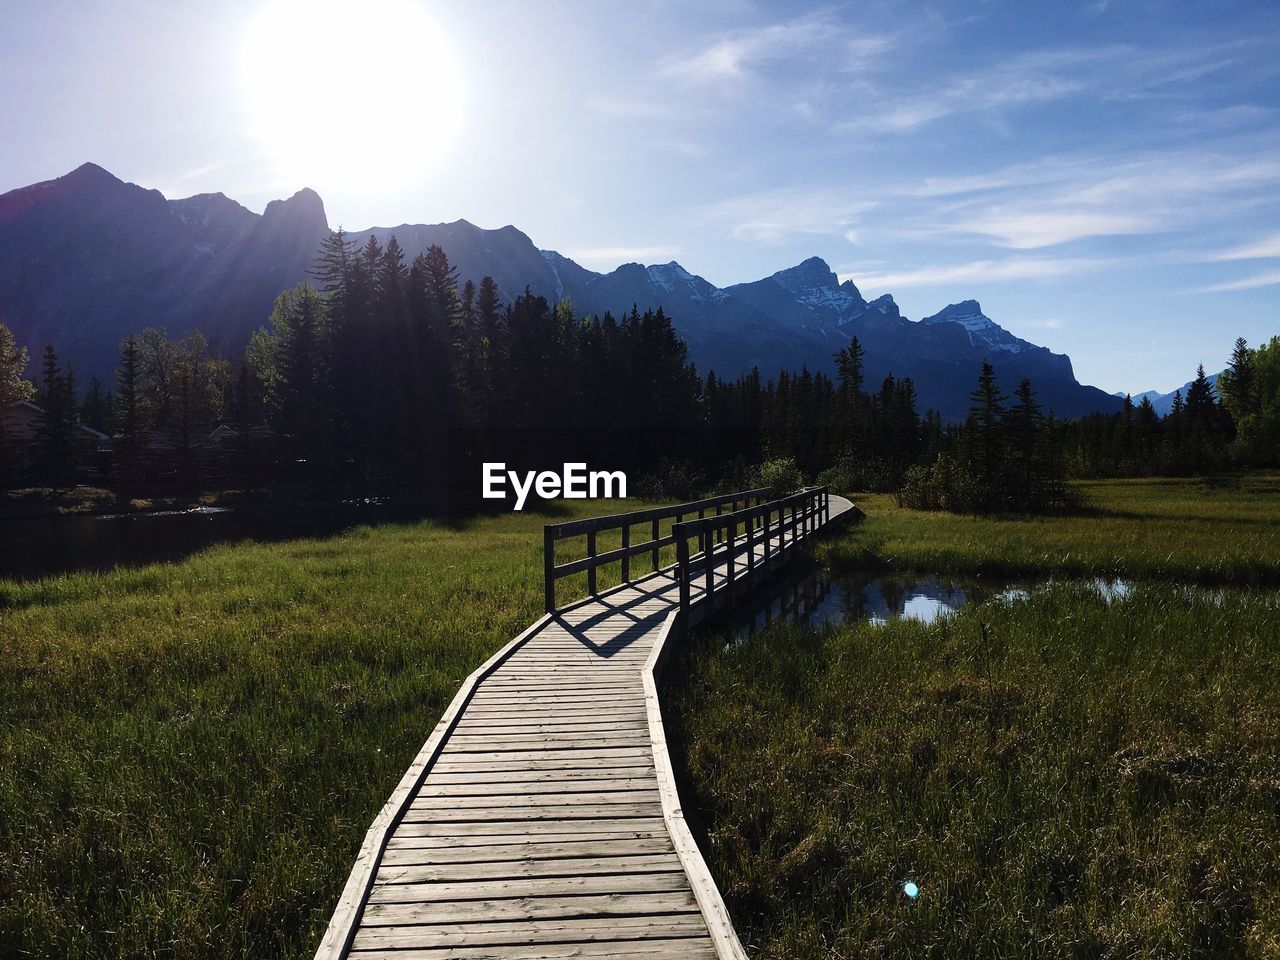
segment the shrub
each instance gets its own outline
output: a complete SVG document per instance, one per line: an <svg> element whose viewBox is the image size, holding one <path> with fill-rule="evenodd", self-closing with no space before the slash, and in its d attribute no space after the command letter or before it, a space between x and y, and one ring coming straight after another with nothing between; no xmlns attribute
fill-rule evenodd
<svg viewBox="0 0 1280 960"><path fill-rule="evenodd" d="M790 458L775 458L764 461L757 470L755 486L769 488L773 497L780 497L795 491L805 485L805 477L794 460Z"/></svg>
<svg viewBox="0 0 1280 960"><path fill-rule="evenodd" d="M970 465L947 454L940 454L932 465L911 467L907 472L903 486L896 496L898 505L923 510L945 510L953 512L980 512L992 508L990 491L985 495Z"/></svg>

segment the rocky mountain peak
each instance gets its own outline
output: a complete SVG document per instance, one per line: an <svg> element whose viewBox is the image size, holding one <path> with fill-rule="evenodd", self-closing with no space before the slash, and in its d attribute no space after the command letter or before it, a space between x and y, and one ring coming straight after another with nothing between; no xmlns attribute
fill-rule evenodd
<svg viewBox="0 0 1280 960"><path fill-rule="evenodd" d="M817 289L839 289L839 282L836 275L822 258L816 256L807 259L796 266L776 272L770 277L785 289L794 293Z"/></svg>

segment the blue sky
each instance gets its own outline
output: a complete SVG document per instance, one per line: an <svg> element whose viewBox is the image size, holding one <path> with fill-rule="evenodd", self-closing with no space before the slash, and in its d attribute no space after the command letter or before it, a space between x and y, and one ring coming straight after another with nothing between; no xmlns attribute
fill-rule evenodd
<svg viewBox="0 0 1280 960"><path fill-rule="evenodd" d="M1072 356L1079 378L1110 390L1171 389L1190 378L1198 362L1219 370L1237 334L1255 342L1280 331L1280 6L1271 3L1061 2L777 4L737 2L421 2L438 44L429 58L390 37L383 48L323 44L312 59L287 50L282 62L342 108L315 128L315 151L341 155L342 165L309 164L264 132L262 103L274 102L246 64L246 40L271 0L227 0L222 3L54 0L0 7L0 191L61 174L87 159L172 197L219 190L256 209L307 184L322 193L332 222L352 228L466 218L488 228L514 222L537 242L597 269L674 259L719 285L754 279L817 254L870 298L891 291L908 317L919 318L959 299L978 298L988 315L1017 334ZM353 143L343 133L362 117L361 100L392 106L413 130L433 129L446 114L455 130L437 142L374 127Z"/></svg>

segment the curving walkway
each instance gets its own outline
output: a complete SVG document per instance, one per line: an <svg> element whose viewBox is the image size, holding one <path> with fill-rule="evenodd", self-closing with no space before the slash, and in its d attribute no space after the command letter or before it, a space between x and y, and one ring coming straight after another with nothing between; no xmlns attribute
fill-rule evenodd
<svg viewBox="0 0 1280 960"><path fill-rule="evenodd" d="M671 575L659 572L538 620L468 679L369 832L316 958L423 960L439 958L686 958L745 957L718 892L684 823L665 745L655 678L679 613L678 588ZM846 499L830 497L832 520L853 508ZM706 595L700 586L692 596L691 620Z"/></svg>

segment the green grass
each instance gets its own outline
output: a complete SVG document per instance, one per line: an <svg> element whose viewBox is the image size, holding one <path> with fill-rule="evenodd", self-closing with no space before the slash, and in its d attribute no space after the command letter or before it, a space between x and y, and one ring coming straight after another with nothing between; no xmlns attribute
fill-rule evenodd
<svg viewBox="0 0 1280 960"><path fill-rule="evenodd" d="M314 951L369 824L468 673L542 613L542 517L524 512L450 527L432 523L359 529L332 539L218 547L174 564L0 586L0 957L306 957ZM577 502L565 517L624 508ZM562 598L581 587L563 584Z"/></svg>
<svg viewBox="0 0 1280 960"><path fill-rule="evenodd" d="M672 724L687 783L686 810L698 810L708 833L703 847L750 953L764 957L1280 957L1280 599L1275 590L1188 590L1170 581L1275 583L1279 560L1280 491L1272 479L1252 479L1240 490L1217 491L1178 481L1088 485L1092 514L1043 519L982 519L898 510L889 498L858 498L869 519L821 550L827 562L977 574L1051 575L1057 582L1023 602L976 605L931 625L902 621L818 630L783 625L729 647L714 635L692 653L671 693ZM1087 585L1061 580L1062 574L1112 574L1138 580L1130 594L1109 604ZM901 892L909 879L923 890L915 902Z"/></svg>
<svg viewBox="0 0 1280 960"><path fill-rule="evenodd" d="M1122 620L1064 588L1021 609L973 612L933 628L903 625L825 635L775 631L722 657L704 656L674 705L689 746L690 778L717 841L710 854L744 932L772 955L868 954L1021 955L1038 941L1046 954L1136 953L1180 955L1194 938L1276 956L1277 716L1276 611L1233 600L1225 612L1143 589L1121 604ZM467 673L541 613L541 517L523 513L449 526L430 523L357 530L332 539L216 547L179 563L0 586L0 957L307 957L315 948L367 827ZM888 498L858 498L871 518L823 551L829 562L966 571L1164 574L1204 582L1278 582L1277 483L1261 477L1239 490L1205 490L1193 483L1090 485L1093 514L1073 518L993 520L900 512ZM912 913L893 892L908 870L926 889ZM564 517L623 508L577 502ZM562 598L582 593L582 577L561 584ZM1124 878L1121 895L1103 897L1112 876Z"/></svg>
<svg viewBox="0 0 1280 960"><path fill-rule="evenodd" d="M1000 576L1028 574L1161 578L1209 584L1280 584L1280 476L1252 476L1219 488L1194 479L1098 481L1079 484L1088 505L1081 514L1040 517L978 517L898 508L891 495L853 495L869 519L850 535L826 547L823 557L836 565Z"/></svg>

